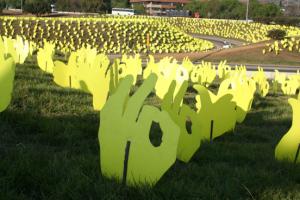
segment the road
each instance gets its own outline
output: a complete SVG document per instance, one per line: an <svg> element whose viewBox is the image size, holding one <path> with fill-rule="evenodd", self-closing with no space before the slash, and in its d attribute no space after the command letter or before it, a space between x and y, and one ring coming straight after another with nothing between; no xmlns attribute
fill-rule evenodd
<svg viewBox="0 0 300 200"><path fill-rule="evenodd" d="M234 39L230 39L221 37L205 35L197 34L190 34L191 36L195 38L207 40L211 42L215 45L215 48L219 49L223 48L224 44L225 41L233 47L241 46L246 42Z"/></svg>
<svg viewBox="0 0 300 200"><path fill-rule="evenodd" d="M291 75L297 73L297 70L300 70L300 66L287 66L289 65L281 66L277 66L266 64L243 64L246 66L247 70L247 75L250 76L257 71L257 67L259 66L263 68L266 75L268 79L273 79L275 75L275 70L277 70L288 75ZM226 64L230 66L233 68L236 66L240 66L241 64L232 63L228 63ZM145 66L146 68L147 63L144 59L142 63L144 69ZM200 62L194 62L195 65L202 63ZM212 63L217 67L219 63ZM180 61L179 64L181 64Z"/></svg>

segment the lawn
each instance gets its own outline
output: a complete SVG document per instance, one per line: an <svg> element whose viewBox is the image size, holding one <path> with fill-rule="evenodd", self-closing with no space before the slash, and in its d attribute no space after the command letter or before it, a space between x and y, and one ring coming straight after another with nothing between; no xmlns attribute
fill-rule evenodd
<svg viewBox="0 0 300 200"><path fill-rule="evenodd" d="M81 199L284 199L300 199L300 166L276 161L274 157L274 149L281 138L288 130L291 125L291 109L287 102L288 97L271 94L264 99L256 97L251 111L243 124L238 125L233 133L228 133L217 139L213 143L205 142L188 164L178 161L171 167L154 188L131 188L122 185L113 180L109 180L101 175L100 166L98 135L99 121L99 113L93 111L91 95L74 90L64 89L55 85L51 76L42 72L35 66L31 64L17 66L15 86L12 103L8 109L0 114L0 199L8 200L13 199L51 199L56 200ZM152 96L145 103L158 104L159 100Z"/></svg>
<svg viewBox="0 0 300 200"><path fill-rule="evenodd" d="M225 49L218 52L213 53L205 55L201 58L211 62L218 62L223 60L227 60L229 64L230 63L251 64L272 64L275 66L285 65L300 66L300 53L295 51L291 52L284 50L279 53L279 55L276 55L275 52L267 52L265 55L261 52L266 48L265 44L270 42L263 42L261 43L248 45L234 48L230 49Z"/></svg>

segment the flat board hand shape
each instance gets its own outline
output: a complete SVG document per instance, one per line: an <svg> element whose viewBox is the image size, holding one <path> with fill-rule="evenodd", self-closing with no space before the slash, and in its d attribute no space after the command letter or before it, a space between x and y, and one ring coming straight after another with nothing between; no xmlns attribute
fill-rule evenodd
<svg viewBox="0 0 300 200"><path fill-rule="evenodd" d="M173 122L168 113L152 106L143 105L146 98L154 88L158 77L152 73L145 81L141 87L137 90L133 96L129 97L129 92L134 80L130 75L122 79L119 86L115 92L108 100L104 106L100 114L100 123L99 134L101 169L103 174L108 177L115 178L129 185L142 185L140 184L154 185L161 177L172 165L176 159L176 154L179 135L179 127ZM149 139L149 135L152 122L158 123L162 131L162 141L159 147L154 147Z"/></svg>
<svg viewBox="0 0 300 200"><path fill-rule="evenodd" d="M14 82L15 70L15 64L13 58L11 57L6 60L3 58L5 57L1 57L0 60L0 112L4 111L8 106L10 103L12 96L13 86Z"/></svg>
<svg viewBox="0 0 300 200"><path fill-rule="evenodd" d="M285 134L277 146L275 152L275 156L277 160L286 160L290 162L300 163L300 111L300 100L294 99L290 98L292 99L289 99L289 104L291 105L293 112L293 117L292 126L289 131Z"/></svg>
<svg viewBox="0 0 300 200"><path fill-rule="evenodd" d="M197 103L196 105L198 113L200 119L201 133L201 140L208 140L212 141L215 138L220 136L226 132L233 130L235 126L236 122L236 103L232 101L233 97L230 93L223 96L217 96L210 92L208 89L201 85L195 85L194 87L198 92L199 95L196 96Z"/></svg>
<svg viewBox="0 0 300 200"><path fill-rule="evenodd" d="M188 105L182 104L183 98L188 86L188 82L186 81L183 83L179 91L175 97L176 98L172 97L176 94L175 90L176 86L176 81L173 81L171 84L169 89L162 102L161 108L169 113L174 122L180 127L180 133L177 152L177 158L182 161L187 162L191 159L200 146L200 141L201 135L199 126L197 113L191 109Z"/></svg>

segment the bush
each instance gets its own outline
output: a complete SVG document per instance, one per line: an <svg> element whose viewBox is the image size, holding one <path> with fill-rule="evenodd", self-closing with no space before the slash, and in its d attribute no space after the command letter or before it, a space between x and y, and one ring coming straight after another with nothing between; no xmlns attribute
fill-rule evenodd
<svg viewBox="0 0 300 200"><path fill-rule="evenodd" d="M267 32L269 33L266 35L272 39L276 40L280 40L284 39L284 38L286 35L286 31L278 29L274 29Z"/></svg>
<svg viewBox="0 0 300 200"><path fill-rule="evenodd" d="M34 14L38 16L42 15L40 14L50 13L51 11L51 3L49 1L45 0L27 0L24 6L24 11L27 12Z"/></svg>

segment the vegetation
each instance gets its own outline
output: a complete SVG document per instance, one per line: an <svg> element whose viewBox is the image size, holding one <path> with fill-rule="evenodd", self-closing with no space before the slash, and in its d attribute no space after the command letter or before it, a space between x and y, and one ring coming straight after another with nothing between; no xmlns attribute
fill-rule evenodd
<svg viewBox="0 0 300 200"><path fill-rule="evenodd" d="M4 0L0 0L0 13L2 13L2 11L5 7L6 9L6 1Z"/></svg>
<svg viewBox="0 0 300 200"><path fill-rule="evenodd" d="M5 0L6 4L10 7L15 8L19 8L20 10L21 7L21 0ZM24 2L24 0L22 0L23 4Z"/></svg>
<svg viewBox="0 0 300 200"><path fill-rule="evenodd" d="M201 3L197 0L193 0L185 6L185 9L189 10L193 12L200 12L200 17L207 18L231 19L245 19L246 5L237 0L219 0L201 1ZM281 15L280 7L276 5L271 3L263 4L260 3L256 0L250 0L249 7L249 18L268 17L273 17Z"/></svg>
<svg viewBox="0 0 300 200"><path fill-rule="evenodd" d="M130 4L129 0L111 0L112 8L130 8Z"/></svg>
<svg viewBox="0 0 300 200"><path fill-rule="evenodd" d="M57 0L55 5L57 10L65 11L78 12L86 12L101 13L105 13L111 10L111 5L110 1L106 0Z"/></svg>
<svg viewBox="0 0 300 200"><path fill-rule="evenodd" d="M280 40L284 39L286 35L286 31L278 29L276 29L268 31L268 35L266 35L272 39L276 40Z"/></svg>
<svg viewBox="0 0 300 200"><path fill-rule="evenodd" d="M300 24L300 18L298 17L291 17L285 16L281 16L279 17L263 17L255 18L253 19L257 22L269 24L275 23L276 24L292 26L299 26Z"/></svg>
<svg viewBox="0 0 300 200"><path fill-rule="evenodd" d="M23 10L26 12L28 12L36 15L39 16L42 14L49 13L51 12L51 3L47 0L26 0L26 4L24 6Z"/></svg>

